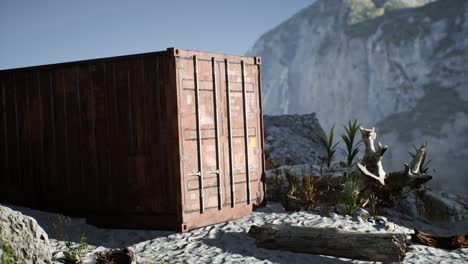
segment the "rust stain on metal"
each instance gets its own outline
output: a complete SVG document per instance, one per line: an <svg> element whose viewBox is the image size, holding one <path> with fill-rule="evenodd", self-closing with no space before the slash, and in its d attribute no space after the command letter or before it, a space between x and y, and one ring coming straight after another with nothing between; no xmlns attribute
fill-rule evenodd
<svg viewBox="0 0 468 264"><path fill-rule="evenodd" d="M92 224L107 227L174 229L183 232L203 226L239 218L249 213L254 208L264 204L264 160L260 73L260 58L209 53L170 48L165 51L0 71L0 180L0 186L7 186L0 194L0 202L8 203L84 217Z"/></svg>

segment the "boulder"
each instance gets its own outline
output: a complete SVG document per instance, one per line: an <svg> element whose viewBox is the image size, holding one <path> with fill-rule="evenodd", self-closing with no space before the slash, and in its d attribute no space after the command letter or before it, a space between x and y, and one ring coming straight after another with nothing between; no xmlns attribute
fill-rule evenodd
<svg viewBox="0 0 468 264"><path fill-rule="evenodd" d="M324 132L314 112L310 114L298 115L264 116L265 139L265 148L267 155L267 160L273 161L274 165L287 165L310 164L322 164L325 153L325 149L320 143L319 138L325 136Z"/></svg>
<svg viewBox="0 0 468 264"><path fill-rule="evenodd" d="M0 253L0 259L5 260L7 254L12 257L13 263L37 264L44 263L51 263L51 250L47 234L39 225L34 218L24 215L7 207L0 205L0 248L3 249ZM4 250L8 248L9 254Z"/></svg>
<svg viewBox="0 0 468 264"><path fill-rule="evenodd" d="M372 218L371 214L366 210L362 208L358 208L354 213L354 217L357 219L361 218L362 220L366 221L371 218Z"/></svg>
<svg viewBox="0 0 468 264"><path fill-rule="evenodd" d="M335 207L335 212L338 214L343 215L347 214L348 210L346 205L344 204L337 204Z"/></svg>
<svg viewBox="0 0 468 264"><path fill-rule="evenodd" d="M425 216L430 220L447 220L451 222L455 222L464 220L468 219L468 198L463 196L445 192L436 192L428 190L423 192L420 198L424 204Z"/></svg>

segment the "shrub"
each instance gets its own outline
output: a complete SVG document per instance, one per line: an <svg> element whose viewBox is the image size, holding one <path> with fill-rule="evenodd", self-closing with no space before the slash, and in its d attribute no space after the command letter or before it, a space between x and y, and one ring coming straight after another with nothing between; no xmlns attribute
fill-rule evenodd
<svg viewBox="0 0 468 264"><path fill-rule="evenodd" d="M321 194L322 193L318 191L316 184L320 181L320 177L317 177L307 176L303 178L301 185L302 198L304 202L305 209L308 210L313 209L317 205L318 199L318 198Z"/></svg>
<svg viewBox="0 0 468 264"><path fill-rule="evenodd" d="M378 215L379 211L379 206L381 201L382 200L378 198L376 194L372 193L373 194L370 194L368 203L369 205L369 213L370 213L372 217L376 217Z"/></svg>
<svg viewBox="0 0 468 264"><path fill-rule="evenodd" d="M348 176L347 177L346 182L345 182L343 190L343 202L346 206L348 215L349 214L353 214L356 210L358 208L359 190L359 185L356 176L352 175Z"/></svg>
<svg viewBox="0 0 468 264"><path fill-rule="evenodd" d="M67 262L68 263L82 263L82 257L83 251L87 250L88 249L87 238L85 234L83 233L80 238L80 243L76 245L73 245L72 242L66 242L66 246L67 248L65 252L64 250L64 255Z"/></svg>
<svg viewBox="0 0 468 264"><path fill-rule="evenodd" d="M328 169L330 169L331 164L335 154L339 142L335 143L333 142L334 140L334 129L335 125L334 123L330 130L329 135L324 137L320 137L319 139L321 143L325 148L327 153L325 157L325 162L327 166Z"/></svg>
<svg viewBox="0 0 468 264"><path fill-rule="evenodd" d="M359 147L362 143L362 139L356 143L355 138L361 124L357 124L357 120L356 118L353 122L349 121L347 126L344 126L346 133L345 135L342 135L342 139L346 146L345 152L347 157L346 162L347 167L349 168L353 166L354 166L354 160L359 151Z"/></svg>

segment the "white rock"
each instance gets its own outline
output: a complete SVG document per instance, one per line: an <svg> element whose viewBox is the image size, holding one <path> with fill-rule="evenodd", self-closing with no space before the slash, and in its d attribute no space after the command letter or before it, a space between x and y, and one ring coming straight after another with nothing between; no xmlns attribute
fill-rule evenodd
<svg viewBox="0 0 468 264"><path fill-rule="evenodd" d="M395 229L395 224L393 223L389 223L391 222L385 224L385 230L389 231L390 232L394 231Z"/></svg>
<svg viewBox="0 0 468 264"><path fill-rule="evenodd" d="M30 264L51 263L51 251L48 237L44 230L40 227L35 219L31 217L22 214L9 208L0 205L0 248L2 248L5 243L9 243L13 250L13 254L17 263L21 263Z"/></svg>

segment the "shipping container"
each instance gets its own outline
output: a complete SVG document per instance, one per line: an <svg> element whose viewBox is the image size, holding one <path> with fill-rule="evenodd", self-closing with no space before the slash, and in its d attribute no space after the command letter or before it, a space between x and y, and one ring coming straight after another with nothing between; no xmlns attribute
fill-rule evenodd
<svg viewBox="0 0 468 264"><path fill-rule="evenodd" d="M183 232L203 226L239 218L249 213L256 207L264 204L265 184L260 72L261 61L259 57L245 57L169 48L165 51L0 71L0 143L0 202L84 217L89 223L102 227L125 228L173 229Z"/></svg>

